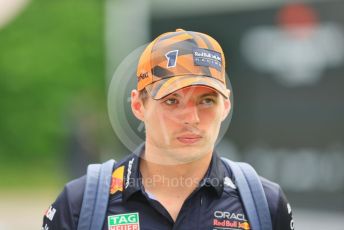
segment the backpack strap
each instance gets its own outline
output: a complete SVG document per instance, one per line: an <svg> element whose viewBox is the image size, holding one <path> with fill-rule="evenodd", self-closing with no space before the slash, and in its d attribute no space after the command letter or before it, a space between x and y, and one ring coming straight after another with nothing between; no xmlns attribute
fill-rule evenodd
<svg viewBox="0 0 344 230"><path fill-rule="evenodd" d="M114 160L110 160L102 164L90 164L87 169L87 173L86 182L82 204L79 218L77 230L97 230L101 229L104 223L107 208L108 204L109 193L111 182L111 177L113 169L115 162Z"/></svg>
<svg viewBox="0 0 344 230"><path fill-rule="evenodd" d="M266 196L259 176L252 166L246 163L240 162L238 164L243 172L246 179L250 188L255 204L258 214L259 220L261 225L261 229L268 230L272 230L272 224L270 212Z"/></svg>
<svg viewBox="0 0 344 230"><path fill-rule="evenodd" d="M270 213L266 197L259 177L253 167L246 163L240 162L234 162L228 159L221 157L222 161L224 162L227 169L230 168L234 176L236 185L237 185L248 219L253 230L272 230L272 226Z"/></svg>

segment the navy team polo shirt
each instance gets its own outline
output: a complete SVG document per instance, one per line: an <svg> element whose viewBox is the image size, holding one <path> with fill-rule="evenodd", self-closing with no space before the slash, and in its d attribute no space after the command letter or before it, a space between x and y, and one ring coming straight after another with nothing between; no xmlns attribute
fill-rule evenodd
<svg viewBox="0 0 344 230"><path fill-rule="evenodd" d="M144 144L139 149L115 165L112 181L111 193L103 230L180 230L204 230L222 230L251 229L245 214L239 193L236 187L233 183L232 173L225 168L220 158L216 152L213 153L210 165L205 176L199 185L185 201L182 206L175 222L173 220L168 212L154 196L146 193L142 184L141 175L139 169L140 158L138 153L144 152ZM62 192L53 204L49 207L44 216L42 229L47 230L62 230L77 229L77 225L86 181L86 177L84 176L66 184ZM280 186L262 177L262 183L267 198L272 220L273 230L289 230L294 229L291 208Z"/></svg>

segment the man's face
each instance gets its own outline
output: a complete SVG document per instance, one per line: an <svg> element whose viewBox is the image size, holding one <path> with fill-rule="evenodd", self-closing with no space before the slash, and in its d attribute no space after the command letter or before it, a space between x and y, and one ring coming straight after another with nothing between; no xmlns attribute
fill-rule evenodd
<svg viewBox="0 0 344 230"><path fill-rule="evenodd" d="M201 86L191 86L179 90L159 100L155 100L148 98L143 107L144 120L146 131L146 143L153 146L158 149L174 162L185 163L199 159L203 156L212 152L219 132L221 123L227 115L230 109L230 101L226 99L216 91L210 88Z"/></svg>

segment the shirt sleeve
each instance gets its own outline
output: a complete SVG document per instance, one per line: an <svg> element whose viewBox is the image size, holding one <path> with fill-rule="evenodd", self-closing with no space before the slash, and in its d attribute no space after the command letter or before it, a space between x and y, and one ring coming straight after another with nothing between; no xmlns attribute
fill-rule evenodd
<svg viewBox="0 0 344 230"><path fill-rule="evenodd" d="M281 189L280 189L278 205L277 207L275 219L274 224L274 230L293 230L295 229L294 222L293 218L292 213L291 207L285 195Z"/></svg>
<svg viewBox="0 0 344 230"><path fill-rule="evenodd" d="M83 193L86 179L84 176L80 178L75 180L68 183L52 205L48 208L44 215L43 219L42 230L76 230L79 217L80 210L82 202Z"/></svg>

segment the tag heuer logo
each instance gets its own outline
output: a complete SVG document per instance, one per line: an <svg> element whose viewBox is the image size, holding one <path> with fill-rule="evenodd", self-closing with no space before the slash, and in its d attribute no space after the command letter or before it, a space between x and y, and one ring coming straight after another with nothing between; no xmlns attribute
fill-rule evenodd
<svg viewBox="0 0 344 230"><path fill-rule="evenodd" d="M108 216L108 229L111 230L139 230L139 215L136 211L136 213L130 213Z"/></svg>

